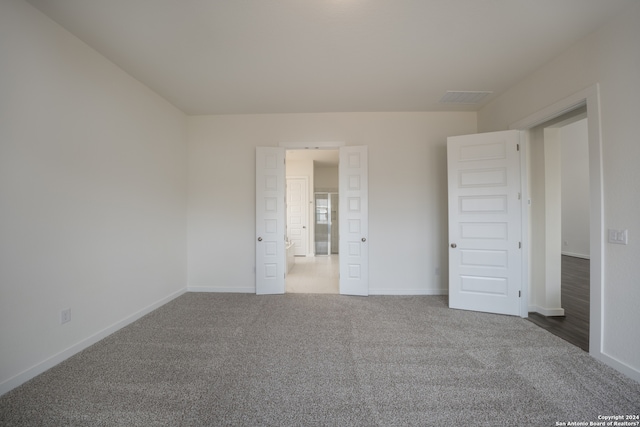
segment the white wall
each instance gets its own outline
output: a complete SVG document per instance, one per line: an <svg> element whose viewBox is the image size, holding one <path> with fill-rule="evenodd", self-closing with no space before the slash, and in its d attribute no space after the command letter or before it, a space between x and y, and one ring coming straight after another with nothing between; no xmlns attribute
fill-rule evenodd
<svg viewBox="0 0 640 427"><path fill-rule="evenodd" d="M543 129L544 141L545 209L544 231L545 237L545 248L544 252L545 262L545 311L541 314L550 315L564 315L564 311L561 307L561 268L562 264L561 251L562 244L561 235L561 207L562 203L561 184L561 143L558 137L559 129L553 128L547 128Z"/></svg>
<svg viewBox="0 0 640 427"><path fill-rule="evenodd" d="M562 254L589 259L590 254L589 223L590 216L589 211L590 198L589 189L589 169L587 119L583 119L559 128L559 139L561 143L562 174L561 178L562 206Z"/></svg>
<svg viewBox="0 0 640 427"><path fill-rule="evenodd" d="M182 292L186 281L186 116L26 3L14 0L0 2L0 224L0 394L14 387L156 305ZM60 326L60 311L70 307L72 322Z"/></svg>
<svg viewBox="0 0 640 427"><path fill-rule="evenodd" d="M225 291L254 292L255 234L255 146L277 146L279 142L343 141L348 145L369 145L369 194L370 290L371 294L400 293L415 294L442 293L447 287L447 208L446 137L476 132L476 113L327 113L323 114L307 114L202 116L189 118L189 286ZM441 277L435 275L436 266L442 273Z"/></svg>
<svg viewBox="0 0 640 427"><path fill-rule="evenodd" d="M547 316L561 316L565 314L561 306L561 187L560 183L561 169L561 146L557 134L560 129L541 126L531 129L528 151L529 188L529 192L531 201L530 220L531 263L534 267L531 271L529 294L529 311L537 312Z"/></svg>
<svg viewBox="0 0 640 427"><path fill-rule="evenodd" d="M605 228L629 229L629 246L605 244L602 322L603 340L601 353L595 356L640 380L640 310L636 307L640 297L638 282L640 275L640 197L638 197L637 184L640 180L640 169L637 164L640 158L637 125L640 114L640 28L640 2L630 7L626 12L603 28L589 36L512 88L480 111L478 117L479 131L492 131L506 129L513 123L588 87L599 83L600 91L604 194L604 208Z"/></svg>
<svg viewBox="0 0 640 427"><path fill-rule="evenodd" d="M337 166L320 166L315 163L314 172L315 191L326 192L337 192L339 188L339 174Z"/></svg>

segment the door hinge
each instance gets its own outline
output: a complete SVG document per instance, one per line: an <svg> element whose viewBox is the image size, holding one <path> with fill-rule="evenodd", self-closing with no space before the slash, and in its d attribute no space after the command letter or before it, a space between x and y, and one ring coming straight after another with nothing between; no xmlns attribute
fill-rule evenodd
<svg viewBox="0 0 640 427"><path fill-rule="evenodd" d="M518 192L518 200L521 200L521 192Z"/></svg>
<svg viewBox="0 0 640 427"><path fill-rule="evenodd" d="M520 241L518 245L519 249L523 248L522 247L522 243Z"/></svg>
<svg viewBox="0 0 640 427"><path fill-rule="evenodd" d="M518 297L521 298L521 291L519 291L519 293Z"/></svg>
<svg viewBox="0 0 640 427"><path fill-rule="evenodd" d="M520 151L520 144L516 144L517 150L518 151Z"/></svg>

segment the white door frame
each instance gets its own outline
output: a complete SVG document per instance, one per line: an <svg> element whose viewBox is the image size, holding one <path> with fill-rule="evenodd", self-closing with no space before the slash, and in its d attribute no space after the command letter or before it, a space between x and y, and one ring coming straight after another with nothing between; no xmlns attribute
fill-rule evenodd
<svg viewBox="0 0 640 427"><path fill-rule="evenodd" d="M585 105L587 106L588 126L590 189L590 321L589 344L589 353L603 360L602 335L602 315L604 272L603 264L604 260L603 187L602 164L601 120L599 96L599 86L596 84L555 103L510 125L510 129L520 130L523 134L521 140L526 148L522 157L523 166L522 171L524 201L530 202L528 191L526 167L526 155L528 151L529 137L529 131L535 127ZM530 238L529 233L529 225L530 221L528 209L523 209L523 287L522 310L528 310L528 296L530 272L529 253Z"/></svg>

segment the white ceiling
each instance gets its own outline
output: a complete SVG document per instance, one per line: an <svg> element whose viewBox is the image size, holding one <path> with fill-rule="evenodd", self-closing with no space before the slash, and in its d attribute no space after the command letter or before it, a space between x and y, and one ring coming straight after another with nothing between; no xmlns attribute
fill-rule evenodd
<svg viewBox="0 0 640 427"><path fill-rule="evenodd" d="M482 103L487 102L620 12L636 0L27 0L32 4L129 73L188 114L222 114L391 111L473 111L482 106L438 103L447 90L493 91Z"/></svg>

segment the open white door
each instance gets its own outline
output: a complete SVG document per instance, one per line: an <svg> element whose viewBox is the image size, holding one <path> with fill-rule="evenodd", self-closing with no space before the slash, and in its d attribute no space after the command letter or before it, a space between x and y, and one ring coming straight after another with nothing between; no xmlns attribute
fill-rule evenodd
<svg viewBox="0 0 640 427"><path fill-rule="evenodd" d="M513 130L448 138L447 149L448 158L449 222L449 306L453 308L513 315L520 315L522 252L520 248L522 238L520 154L519 149L519 132Z"/></svg>
<svg viewBox="0 0 640 427"><path fill-rule="evenodd" d="M283 294L285 290L285 167L285 148L257 147L256 154L256 294Z"/></svg>
<svg viewBox="0 0 640 427"><path fill-rule="evenodd" d="M339 219L340 229L339 234L340 294L365 296L369 294L368 271L368 163L366 146L349 146L340 148L339 159Z"/></svg>

